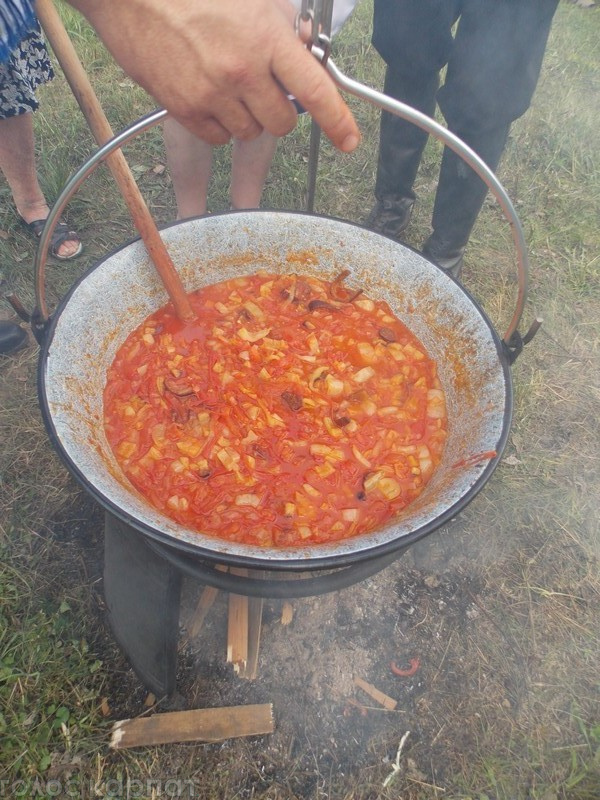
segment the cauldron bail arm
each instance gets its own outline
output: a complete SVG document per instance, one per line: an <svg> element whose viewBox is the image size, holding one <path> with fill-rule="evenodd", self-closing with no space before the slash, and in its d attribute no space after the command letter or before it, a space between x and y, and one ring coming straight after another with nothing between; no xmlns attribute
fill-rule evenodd
<svg viewBox="0 0 600 800"><path fill-rule="evenodd" d="M34 333L42 339L49 320L49 316L45 293L45 264L52 232L65 206L89 175L115 150L123 146L138 135L151 128L167 116L167 112L163 109L158 109L138 120L99 148L68 180L50 211L40 238L34 261L35 290L36 306L33 315Z"/></svg>
<svg viewBox="0 0 600 800"><path fill-rule="evenodd" d="M458 137L431 118L413 108L344 75L331 60L327 51L313 43L311 51L316 58L321 61L337 85L342 89L376 106L408 121L440 140L464 160L484 182L498 202L510 225L518 261L518 292L515 311L503 338L503 344L512 363L526 342L531 340L541 325L540 318L534 321L526 334L521 337L518 328L526 301L529 273L529 264L524 234L519 218L508 195L494 173L476 153Z"/></svg>
<svg viewBox="0 0 600 800"><path fill-rule="evenodd" d="M181 280L124 156L120 149L107 156L107 163L126 203L134 224L143 241L149 256L161 279L178 316L184 321L191 321L195 316ZM51 0L36 0L36 14L82 112L98 145L102 146L112 139L114 134L62 22ZM52 234L54 227L49 218L38 248L45 247Z"/></svg>

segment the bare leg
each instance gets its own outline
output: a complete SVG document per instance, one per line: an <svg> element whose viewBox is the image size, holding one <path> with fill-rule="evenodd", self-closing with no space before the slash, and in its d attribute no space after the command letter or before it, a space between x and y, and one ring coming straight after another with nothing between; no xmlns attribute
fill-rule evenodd
<svg viewBox="0 0 600 800"><path fill-rule="evenodd" d="M49 209L38 181L35 160L34 136L32 114L27 113L0 120L0 167L9 185L17 211L27 223L48 217ZM80 245L79 241L67 240L58 247L58 253L65 258L76 253Z"/></svg>
<svg viewBox="0 0 600 800"><path fill-rule="evenodd" d="M250 141L235 140L233 146L231 186L230 192L232 207L237 209L258 208L266 178L277 146L277 138L264 130L258 137Z"/></svg>
<svg viewBox="0 0 600 800"><path fill-rule="evenodd" d="M164 137L168 166L173 184L177 206L177 219L183 219L200 215L206 213L208 188L211 172L213 147L192 134L172 118L168 118L164 124Z"/></svg>

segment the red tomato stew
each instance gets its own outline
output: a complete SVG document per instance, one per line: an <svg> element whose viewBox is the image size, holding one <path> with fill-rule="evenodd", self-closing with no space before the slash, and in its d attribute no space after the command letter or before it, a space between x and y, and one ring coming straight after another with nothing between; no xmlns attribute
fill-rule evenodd
<svg viewBox="0 0 600 800"><path fill-rule="evenodd" d="M184 325L168 305L150 316L121 346L109 371L104 394L105 432L117 460L129 480L153 506L182 525L230 541L269 546L295 546L339 540L380 527L394 517L421 493L439 462L447 435L445 400L434 363L414 335L394 316L388 305L344 288L345 273L332 282L302 276L259 273L209 286L189 295L197 320Z"/></svg>

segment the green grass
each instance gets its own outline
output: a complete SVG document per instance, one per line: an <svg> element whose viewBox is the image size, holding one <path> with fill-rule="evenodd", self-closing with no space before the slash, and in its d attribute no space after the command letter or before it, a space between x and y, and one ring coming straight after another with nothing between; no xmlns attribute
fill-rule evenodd
<svg viewBox="0 0 600 800"><path fill-rule="evenodd" d="M54 600L31 602L32 586L26 583L22 569L18 569L13 553L2 547L0 556L5 564L0 585L0 689L3 703L0 718L3 756L2 777L11 781L22 780L26 783L45 773L60 761L77 760L90 748L98 745L89 738L100 695L102 662L92 654L85 638L85 626L76 623L76 614L66 599L59 604Z"/></svg>
<svg viewBox="0 0 600 800"><path fill-rule="evenodd" d="M396 566L370 582L377 594L364 604L364 616L389 613L394 633L369 647L356 644L362 626L351 625L331 650L326 635L314 643L315 681L336 656L352 662L371 655L374 682L390 679L376 667L387 660L390 645L423 653L422 683L414 694L405 691L398 717L343 717L343 704L333 704L337 679L327 673L325 695L316 700L309 680L294 687L303 711L291 721L278 706L279 728L270 740L153 748L115 754L107 748L111 722L125 714L147 713L144 690L127 666L104 625L101 588L101 542L98 519L51 449L39 415L35 379L36 347L0 362L0 779L47 797L49 780L70 781L76 797L96 786L99 797L124 796L126 780L143 782L142 798L153 797L147 782L158 776L193 781L198 798L277 800L591 800L600 795L599 570L600 337L598 331L600 300L600 11L560 2L533 108L514 126L499 174L521 217L530 250L531 284L522 331L536 314L545 324L514 365L515 416L505 457L486 489L461 514L459 520L413 549L412 567ZM52 307L86 267L134 235L126 208L106 168L101 168L79 191L66 213L85 241L85 256L76 262L47 265L47 293ZM377 153L378 112L352 99L364 138L358 153L346 157L322 141L315 211L355 221L363 221L371 205ZM41 95L42 106L35 119L41 181L50 202L96 146L60 75ZM464 280L502 333L515 307L514 251L507 227L495 203L486 202L467 253ZM74 11L61 5L68 28L115 131L152 109L154 103L113 64L89 28ZM223 671L218 653L203 653L198 680L182 648L181 676L195 706L286 696L290 663L262 664L264 679L246 689ZM265 207L304 208L310 120L303 116L296 130L280 143L264 194ZM29 306L33 302L32 242L16 222L7 187L0 182L0 274ZM169 174L153 171L166 160L158 127L127 147L126 156L154 215L163 224L175 217ZM342 70L378 88L384 71L369 42L371 2L364 0L335 43L333 58ZM419 200L406 240L416 247L427 236L441 148L430 141L416 183ZM217 151L209 206L216 212L228 206L229 147ZM295 654L300 630L321 606L309 599L298 605L298 620L285 633L269 624L265 648L279 637ZM441 587L415 593L415 616L405 616L402 586L419 585L436 575ZM402 733L411 730L398 775L384 788Z"/></svg>

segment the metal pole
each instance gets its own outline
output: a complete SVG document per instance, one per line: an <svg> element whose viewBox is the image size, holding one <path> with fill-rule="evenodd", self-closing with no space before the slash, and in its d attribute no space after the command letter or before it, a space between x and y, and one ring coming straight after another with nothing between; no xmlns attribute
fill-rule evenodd
<svg viewBox="0 0 600 800"><path fill-rule="evenodd" d="M320 146L321 132L320 128L313 119L311 123L308 166L307 169L307 193L306 208L308 212L312 213L314 209L314 204L316 189L316 184ZM323 0L320 10L315 9L315 25L320 26L320 30L329 38L331 34L331 30L333 7L333 0ZM312 39L314 43L319 31L317 28Z"/></svg>

